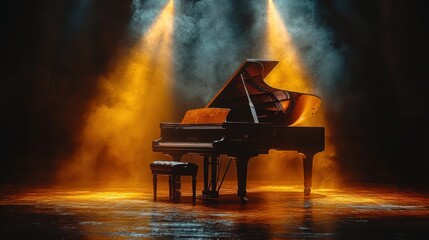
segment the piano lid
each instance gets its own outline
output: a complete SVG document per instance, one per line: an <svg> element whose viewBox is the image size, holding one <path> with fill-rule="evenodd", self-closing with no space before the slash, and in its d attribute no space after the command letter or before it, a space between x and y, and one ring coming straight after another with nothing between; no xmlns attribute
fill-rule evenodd
<svg viewBox="0 0 429 240"><path fill-rule="evenodd" d="M310 94L295 92L274 88L265 83L264 79L278 63L278 61L259 59L246 59L223 86L207 104L205 108L226 108L231 109L227 119L228 121L239 122L255 122L249 106L248 95L254 107L259 122L269 122L277 125L292 126L298 124L306 119L316 112L321 103L320 97Z"/></svg>

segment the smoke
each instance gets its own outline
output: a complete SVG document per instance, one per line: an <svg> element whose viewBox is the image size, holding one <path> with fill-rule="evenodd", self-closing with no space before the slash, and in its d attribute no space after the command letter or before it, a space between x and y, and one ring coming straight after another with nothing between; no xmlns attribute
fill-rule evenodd
<svg viewBox="0 0 429 240"><path fill-rule="evenodd" d="M267 1L247 1L243 2L203 0L199 1L176 4L178 13L175 18L175 76L176 92L184 105L180 111L184 111L190 108L201 107L205 105L245 58L265 58L277 60L281 63L285 61L269 54L265 42L267 14ZM292 43L298 54L307 74L306 85L308 89L294 89L290 79L281 79L286 90L296 90L312 93L322 97L324 106L335 107L339 103L331 99L337 90L338 83L347 79L343 57L346 47L342 46L334 46L333 37L333 32L321 23L321 10L315 1L274 1L275 5L283 20L292 39ZM283 55L288 56L288 45L279 50L284 51Z"/></svg>
<svg viewBox="0 0 429 240"><path fill-rule="evenodd" d="M73 163L65 175L71 176L87 175L101 179L108 175L117 178L148 179L147 167L149 162L159 155L153 154L147 144L159 137L159 122L180 120L186 110L205 106L205 105L245 58L267 58L282 61L267 53L266 33L267 9L266 2L256 0L239 2L227 0L174 1L174 17L172 22L158 25L161 11L170 1L144 1L132 0L133 13L128 29L130 38L136 43L125 51L119 53L108 74L100 77L100 91L88 115L87 124L81 136L81 147L74 157ZM309 76L307 83L310 87L310 91L330 101L330 90L340 79L343 69L341 51L333 46L331 40L331 32L318 22L318 5L311 1L277 1L276 5L292 38L292 42ZM289 175L296 175L296 170L301 168L297 155L285 154L275 154L275 161L261 157L251 162L249 176L257 178L266 160L272 161L271 169L271 176L284 177L286 168ZM170 36L171 43L166 47L167 33L156 33L166 27L174 27ZM318 168L322 170L334 171L332 161ZM285 51L282 56L287 56L289 46L279 47L277 51ZM327 154L331 160L334 152L329 145ZM320 123L322 116L318 115L314 123ZM109 173L98 175L94 172L101 171ZM289 90L286 79L284 89Z"/></svg>
<svg viewBox="0 0 429 240"><path fill-rule="evenodd" d="M138 21L145 18L134 18L129 27L133 33L140 30L140 37L131 48L118 52L107 73L98 78L99 86L98 91L90 105L82 131L79 135L79 146L71 160L63 168L59 174L60 180L79 180L85 182L99 181L111 184L134 182L141 182L138 180L147 180L149 175L148 164L155 157L151 150L151 141L157 138L159 122L163 120L168 120L172 112L170 95L171 75L173 18L174 8L172 1L157 9L158 15L147 28ZM139 4L135 9L139 12Z"/></svg>
<svg viewBox="0 0 429 240"><path fill-rule="evenodd" d="M129 25L129 33L132 38L138 39L147 31L154 21L158 17L160 10L164 6L165 6L168 0L155 1L148 1L132 0L131 7L133 13Z"/></svg>
<svg viewBox="0 0 429 240"><path fill-rule="evenodd" d="M74 161L77 167L83 149L88 149L87 159L98 164L82 164L82 169L93 169L93 175L105 166L120 176L127 177L135 170L143 172L135 178L149 177L144 172L153 156L150 147L151 141L159 136L159 121L180 121L186 110L205 106L207 102L228 78L245 57L275 59L283 63L290 54L289 46L296 52L305 74L307 92L322 96L322 108L304 124L325 126L327 131L327 149L324 158L341 162L341 172L348 176L372 181L379 180L405 179L416 182L428 179L417 159L425 158L424 143L417 140L427 130L427 99L422 79L428 79L425 64L427 38L423 30L424 4L384 1L343 1L337 0L319 1L243 0L225 1L197 0L175 1L172 40L171 78L168 95L175 101L155 105L168 109L170 114L159 114L159 109L147 107L141 103L151 102L151 96L168 94L160 88L155 91L142 90L139 85L129 88L129 76L118 70L120 65L130 63L130 57L135 56L133 63L137 70L149 65L152 69L163 71L163 65L148 64L163 57L156 50L164 44L142 45L142 36L149 32L168 0L90 1L56 1L42 0L29 3L15 2L5 3L2 19L5 35L4 63L2 70L1 107L3 115L1 132L2 150L6 160L0 179L5 181L40 180L51 180L57 167ZM104 124L109 125L118 114L114 109L121 109L135 120L135 124L121 130L139 132L143 127L134 127L144 122L145 137L135 136L146 147L138 152L137 141L125 140L131 136L114 133L115 137L109 137L110 128L100 130L100 139L93 138L98 147L82 147L84 131L98 125L89 120L93 114L101 116L105 113ZM279 13L281 22L275 23L278 30L284 23L291 40L278 39L285 47L278 49L286 58L277 58L268 51L266 41L267 6L271 1ZM114 159L123 160L126 148L111 155L117 144L103 145L102 133L109 139L117 139L117 143L135 142L127 156L129 163L114 164ZM296 162L296 169L300 168L299 157L292 161L277 155L279 165L273 164L273 170L289 169L292 162ZM132 105L119 104L124 98L123 89L130 89L129 96L138 96ZM294 86L291 79L279 77L283 89L304 91ZM151 76L154 72L145 70L145 83L152 84L160 80ZM251 161L250 167L264 167L261 158ZM151 45L153 54L146 58L141 58ZM413 166L403 167L403 159L411 160ZM316 160L314 170L322 169ZM280 68L276 66L269 78ZM110 157L110 163L103 161ZM326 172L331 171L327 164Z"/></svg>
<svg viewBox="0 0 429 240"><path fill-rule="evenodd" d="M218 1L203 0L199 1L175 1L176 12L174 26L174 52L175 86L177 94L189 101L199 99L199 103L204 105L230 76L239 64L246 58L274 58L267 53L264 37L266 32L266 2L251 0L244 3L225 0ZM313 93L328 97L339 81L344 80L343 47L333 46L333 33L320 23L320 9L315 1L275 1L275 6L281 15L294 44L311 78L310 82ZM134 12L130 29L133 36L139 36L146 31L159 12L159 8L165 5L165 1L142 1L134 0L133 5Z"/></svg>
<svg viewBox="0 0 429 240"><path fill-rule="evenodd" d="M176 86L178 97L187 102L195 102L191 105L184 106L179 111L183 111L193 107L203 107L221 86L229 77L241 61L246 57L244 53L248 43L241 35L242 31L235 20L237 13L233 1L224 0L218 1L203 0L194 2L181 3L178 9L179 13L176 17L175 42L176 70Z"/></svg>
<svg viewBox="0 0 429 240"><path fill-rule="evenodd" d="M321 21L321 10L315 1L273 1L268 3L268 8L270 12L266 18L268 25L258 24L253 29L254 35L261 35L267 32L266 49L259 49L265 58L280 60L279 64L268 77L267 81L275 87L288 90L309 93L321 96L323 104L316 114L301 125L318 126L324 126L326 135L324 152L316 155L313 168L314 174L313 182L315 186L330 186L335 185L340 181L336 159L336 149L332 141L334 127L330 125L326 117L330 108L334 108L337 103L333 97L337 91L336 86L344 80L345 70L343 54L344 49L334 45L332 31L324 26ZM266 167L270 168L270 178L275 179L286 178L291 181L302 181L302 160L298 154L286 153L271 153L269 157L260 157L260 161L255 168Z"/></svg>
<svg viewBox="0 0 429 240"><path fill-rule="evenodd" d="M334 33L320 22L322 11L316 2L312 1L276 1L275 4L278 10L281 14L287 27L289 33L292 37L294 43L306 68L310 74L312 87L315 93L322 95L324 99L329 97L340 81L344 81L345 76L344 54L345 46L334 46Z"/></svg>

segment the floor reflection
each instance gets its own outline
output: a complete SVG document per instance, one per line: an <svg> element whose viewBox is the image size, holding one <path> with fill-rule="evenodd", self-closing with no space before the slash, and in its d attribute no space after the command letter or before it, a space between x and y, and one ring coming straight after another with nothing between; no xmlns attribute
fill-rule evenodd
<svg viewBox="0 0 429 240"><path fill-rule="evenodd" d="M183 189L183 197L179 203L172 203L167 199L168 189L161 188L158 192L159 197L157 202L152 202L152 188L69 189L54 187L42 188L12 187L3 187L0 196L0 239L21 238L30 239L67 238L71 239L114 238L248 238L268 239L279 238L304 239L310 238L333 239L406 239L429 234L429 193L420 193L383 187L350 187L346 190L338 189L315 189L310 197L304 197L300 187L294 187L261 183L249 183L248 191L249 201L247 205L242 205L236 195L236 182L225 182L219 200L206 201L199 198L196 205L192 204L190 189Z"/></svg>

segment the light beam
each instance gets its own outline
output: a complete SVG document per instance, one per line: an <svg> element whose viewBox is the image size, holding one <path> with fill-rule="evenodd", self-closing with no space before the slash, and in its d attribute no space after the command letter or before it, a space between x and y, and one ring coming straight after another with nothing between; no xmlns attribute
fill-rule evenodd
<svg viewBox="0 0 429 240"><path fill-rule="evenodd" d="M142 37L136 46L119 57L107 74L99 79L100 86L98 95L92 102L88 112L85 124L79 137L79 147L67 165L63 166L59 174L60 180L77 181L101 181L105 183L117 184L117 182L140 181L142 177L149 176L148 164L154 158L150 143L159 136L159 121L170 119L172 110L170 86L171 87L173 40L174 1L170 0L163 9L151 26Z"/></svg>
<svg viewBox="0 0 429 240"><path fill-rule="evenodd" d="M266 38L266 44L265 48L270 59L280 60L278 66L267 76L266 80L268 84L274 87L287 90L306 93L316 93L313 88L312 77L308 72L302 59L298 48L294 41L273 1L274 0L268 0L267 7ZM325 133L327 137L325 143L325 151L321 154L316 155L314 163L314 173L313 182L316 186L322 184L331 186L337 184L338 178L337 168L333 159L335 155L335 148L329 141L330 132L328 128L325 128ZM323 98L322 105L314 116L303 122L303 124L307 124L315 126L326 126L323 107ZM269 162L273 162L274 158L278 159L287 158L295 161L298 156L291 154L277 153L273 153L267 156ZM272 168L271 170L274 174L278 167L277 163L269 164L268 168ZM295 177L301 179L303 175L299 174ZM282 175L285 173L278 173Z"/></svg>
<svg viewBox="0 0 429 240"><path fill-rule="evenodd" d="M281 15L277 10L272 0L268 0L267 8L266 43L267 54L272 58L280 61L278 65L268 76L266 80L273 86L293 91L304 92L309 92L310 88L306 79L308 78L303 64L292 38L283 22Z"/></svg>

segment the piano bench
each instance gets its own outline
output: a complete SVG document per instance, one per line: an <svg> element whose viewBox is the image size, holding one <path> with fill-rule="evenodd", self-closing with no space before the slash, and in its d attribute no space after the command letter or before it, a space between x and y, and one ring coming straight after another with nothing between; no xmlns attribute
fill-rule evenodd
<svg viewBox="0 0 429 240"><path fill-rule="evenodd" d="M164 161L155 161L150 164L150 167L152 171L153 177L153 198L155 202L157 198L157 175L167 175L169 178L169 197L174 200L181 196L176 189L176 184L178 177L183 176L192 176L192 198L194 205L196 201L196 177L198 169L198 165L192 163L173 161Z"/></svg>

